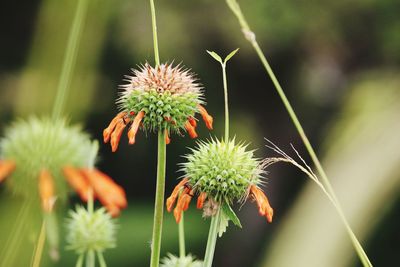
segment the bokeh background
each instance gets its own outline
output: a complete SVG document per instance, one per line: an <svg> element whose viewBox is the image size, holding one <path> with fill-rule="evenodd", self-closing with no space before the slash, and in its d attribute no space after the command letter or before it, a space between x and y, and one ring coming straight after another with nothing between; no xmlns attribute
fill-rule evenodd
<svg viewBox="0 0 400 267"><path fill-rule="evenodd" d="M395 0L279 1L239 1L246 16L323 163L352 226L375 266L395 266L399 263L400 241L400 80L400 2ZM215 119L215 130L210 134L202 125L199 130L200 138L223 135L223 101L221 73L218 64L204 51L213 50L223 55L238 47L241 51L229 62L228 69L232 131L238 139L250 142L259 157L274 156L265 146L267 138L289 153L291 142L311 166L311 162L281 102L255 53L244 39L236 20L223 1L168 0L156 1L161 61L182 62L196 72L205 88L208 109ZM249 202L238 211L244 229L231 226L223 237L218 240L214 266L227 267L259 266L286 267L300 266L331 267L360 266L345 230L334 210L317 186L296 169L287 165L277 165L270 169L265 190L275 210L274 220L271 225L258 215L256 207ZM119 85L131 68L147 61L154 62L148 1L130 0L91 0L67 102L65 113L71 122L81 124L95 139L101 139L102 131L117 111L115 103ZM0 133L16 118L26 118L34 114L48 114L51 110L72 19L77 0L2 1L0 12ZM101 145L98 167L110 175L127 190L129 206L119 219L118 248L104 253L109 266L129 267L146 266L149 258L156 169L156 135L140 133L134 146L128 146L124 138L117 153L112 154L108 145ZM16 221L21 200L0 184L0 254L4 252L6 243ZM203 257L209 222L201 218L201 213L192 207L186 218L187 249L199 258ZM168 147L166 194L170 193L179 176L177 164L195 143L191 138L172 136L172 142ZM38 228L33 219L24 222L23 240L17 243L11 266L28 266ZM171 214L165 214L162 254L178 252L177 228ZM77 256L61 246L61 262L51 263L46 253L43 265L50 266L73 266ZM61 211L59 217L61 231L65 214ZM80 202L72 197L70 206Z"/></svg>

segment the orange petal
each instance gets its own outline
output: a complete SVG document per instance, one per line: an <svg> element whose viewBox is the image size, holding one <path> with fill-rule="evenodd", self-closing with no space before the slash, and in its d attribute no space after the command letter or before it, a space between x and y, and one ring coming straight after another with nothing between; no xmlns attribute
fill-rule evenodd
<svg viewBox="0 0 400 267"><path fill-rule="evenodd" d="M179 223L181 219L182 213L182 212L187 210L191 201L192 197L189 193L190 189L189 188L185 188L181 195L180 195L176 206L174 210L174 216L177 223Z"/></svg>
<svg viewBox="0 0 400 267"><path fill-rule="evenodd" d="M125 116L126 116L126 112L120 112L120 113L116 115L110 123L108 127L107 128L103 130L103 135L104 143L108 143L110 139L112 133L120 120L121 119Z"/></svg>
<svg viewBox="0 0 400 267"><path fill-rule="evenodd" d="M166 144L168 144L172 141L171 140L169 136L168 130L165 130L165 138Z"/></svg>
<svg viewBox="0 0 400 267"><path fill-rule="evenodd" d="M197 138L198 136L196 132L194 127L191 125L189 121L186 121L185 125L185 129L186 129L188 133L191 138Z"/></svg>
<svg viewBox="0 0 400 267"><path fill-rule="evenodd" d="M197 122L193 117L189 117L188 120L191 125L195 128L197 127Z"/></svg>
<svg viewBox="0 0 400 267"><path fill-rule="evenodd" d="M213 129L213 118L212 116L208 114L207 110L201 105L198 105L198 108L206 125L207 128L211 130Z"/></svg>
<svg viewBox="0 0 400 267"><path fill-rule="evenodd" d="M205 192L201 192L198 198L197 203L197 209L202 209L206 198L207 196L207 194Z"/></svg>
<svg viewBox="0 0 400 267"><path fill-rule="evenodd" d="M66 179L70 185L79 195L82 200L86 202L88 201L89 195L91 191L90 189L91 187L88 180L87 179L79 170L71 166L65 166L63 169L63 173Z"/></svg>
<svg viewBox="0 0 400 267"><path fill-rule="evenodd" d="M118 121L114 131L112 132L111 137L111 142L112 152L114 152L117 150L121 136L123 131L126 126L126 125L123 119L119 119L119 121Z"/></svg>
<svg viewBox="0 0 400 267"><path fill-rule="evenodd" d="M170 213L176 200L182 187L186 185L188 181L188 178L183 178L174 189L170 196L167 200L166 203L167 211Z"/></svg>
<svg viewBox="0 0 400 267"><path fill-rule="evenodd" d="M138 130L141 122L145 114L144 111L140 111L134 119L134 120L128 132L129 144L134 144L135 142L135 137Z"/></svg>
<svg viewBox="0 0 400 267"><path fill-rule="evenodd" d="M257 203L259 210L259 214L266 217L268 222L272 223L273 211L273 210L269 203L268 199L262 191L254 185L251 185L250 190L254 198Z"/></svg>
<svg viewBox="0 0 400 267"><path fill-rule="evenodd" d="M41 199L42 203L42 207L45 212L51 212L53 208L54 204L55 197L54 194L54 184L53 179L50 172L48 170L44 169L40 172L39 179L39 192Z"/></svg>
<svg viewBox="0 0 400 267"><path fill-rule="evenodd" d="M89 181L94 190L95 194L104 207L105 206L112 216L117 216L119 213L119 211L127 206L127 201L125 192L123 188L115 183L110 177L96 169L83 169L82 172Z"/></svg>
<svg viewBox="0 0 400 267"><path fill-rule="evenodd" d="M16 163L12 160L3 160L5 161L0 161L0 182L1 182L7 177L14 171L16 167Z"/></svg>

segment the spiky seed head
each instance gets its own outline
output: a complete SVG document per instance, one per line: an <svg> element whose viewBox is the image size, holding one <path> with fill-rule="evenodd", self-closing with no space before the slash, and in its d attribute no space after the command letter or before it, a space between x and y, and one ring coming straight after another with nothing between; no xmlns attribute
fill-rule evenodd
<svg viewBox="0 0 400 267"><path fill-rule="evenodd" d="M246 150L246 145L238 143L233 140L227 141L215 139L205 142L199 142L196 148L192 150L192 153L186 156L188 162L182 163L182 169L185 177L188 177L190 186L200 192L206 192L208 197L212 197L216 201L220 203L232 203L236 200L241 200L246 196L249 186L253 184L256 185L260 184L264 172L260 167L260 160L254 158L254 150Z"/></svg>
<svg viewBox="0 0 400 267"><path fill-rule="evenodd" d="M49 118L40 118L32 117L27 120L18 120L5 130L5 136L0 139L0 144L1 158L15 161L17 167L9 179L6 180L6 184L17 194L21 194L27 197L37 197L37 192L32 188L37 188L38 176L42 169L46 169L52 174L56 188L57 196L62 199L66 198L68 187L62 174L62 167L66 165L70 165L78 167L85 167L95 144L91 142L89 136L83 132L80 128L75 126L71 127L66 124L65 120L60 120L54 121Z"/></svg>
<svg viewBox="0 0 400 267"><path fill-rule="evenodd" d="M146 114L142 122L144 129L151 130L162 130L166 129L176 132L183 128L189 117L193 117L198 110L198 105L203 103L202 99L203 95L202 89L195 76L189 69L185 69L179 65L173 67L171 64L162 64L154 68L147 63L136 69L132 69L132 76L127 76L128 84L122 85L122 92L117 102L121 111L124 111L133 116L142 110Z"/></svg>
<svg viewBox="0 0 400 267"><path fill-rule="evenodd" d="M69 212L69 217L66 224L67 231L67 235L66 239L67 243L67 249L73 250L78 254L86 253L90 251L102 252L107 249L114 248L116 245L116 225L114 220L104 207L91 212L81 206L77 206L75 211L71 210Z"/></svg>
<svg viewBox="0 0 400 267"><path fill-rule="evenodd" d="M168 253L167 257L165 257L161 260L161 264L160 267L201 267L203 266L203 262L199 260L198 260L193 256L189 254L184 257L178 257L172 254Z"/></svg>

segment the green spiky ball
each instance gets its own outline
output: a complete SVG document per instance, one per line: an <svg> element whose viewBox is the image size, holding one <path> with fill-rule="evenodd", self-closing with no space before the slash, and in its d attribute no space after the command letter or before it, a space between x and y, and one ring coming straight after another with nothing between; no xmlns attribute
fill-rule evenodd
<svg viewBox="0 0 400 267"><path fill-rule="evenodd" d="M198 105L203 103L203 94L201 86L198 84L194 74L179 65L175 66L171 64L162 64L154 68L147 63L138 69L132 69L133 75L126 77L127 84L121 86L122 90L120 97L117 101L120 109L130 115L132 120L140 111L146 112L142 122L144 129L152 131L162 130L166 129L170 131L177 132L183 129L185 124L189 117L194 117L196 112L199 112Z"/></svg>
<svg viewBox="0 0 400 267"><path fill-rule="evenodd" d="M155 88L148 91L142 92L135 90L130 92L130 94L124 96L120 100L121 106L121 110L136 114L141 111L145 112L145 116L142 123L144 128L151 131L162 130L167 129L177 133L181 129L183 129L188 117L193 117L197 111L197 105L200 104L198 95L194 93L187 93L179 95L175 95L168 91L161 93L157 92Z"/></svg>
<svg viewBox="0 0 400 267"><path fill-rule="evenodd" d="M69 217L66 224L67 230L67 235L66 239L67 243L67 249L75 251L77 254L81 254L93 251L101 253L107 249L114 248L116 245L116 225L110 214L107 212L105 208L101 208L95 211L87 211L83 206L78 206L75 211L71 210L69 212Z"/></svg>
<svg viewBox="0 0 400 267"><path fill-rule="evenodd" d="M18 120L5 130L5 135L0 141L1 158L9 160L14 160L16 164L16 169L6 181L7 185L11 188L13 192L29 197L37 197L38 179L40 171L44 168L48 169L51 173L54 179L57 195L60 199L65 199L67 195L68 189L64 176L62 174L62 167L66 165L71 165L77 167L87 166L87 163L94 145L91 141L88 135L83 132L79 127L75 127L68 126L64 120L60 120L54 121L49 118L40 118L32 117L27 120Z"/></svg>
<svg viewBox="0 0 400 267"><path fill-rule="evenodd" d="M161 261L160 267L201 267L203 266L203 262L199 260L196 260L195 257L189 254L184 257L178 257L174 255L169 253L167 257L164 257Z"/></svg>
<svg viewBox="0 0 400 267"><path fill-rule="evenodd" d="M263 172L259 167L260 161L254 157L254 150L246 151L246 146L242 144L236 144L234 139L227 142L213 139L207 142L199 142L196 149L192 149L192 153L186 156L187 162L182 164L182 169L188 179L191 186L201 192L205 192L210 196L220 203L224 202L232 204L234 200L238 200L245 196L248 188L252 184L260 184Z"/></svg>

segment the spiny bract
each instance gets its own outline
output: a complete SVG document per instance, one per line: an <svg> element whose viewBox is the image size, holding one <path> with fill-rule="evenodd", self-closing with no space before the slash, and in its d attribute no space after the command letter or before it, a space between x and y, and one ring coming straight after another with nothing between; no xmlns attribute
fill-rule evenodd
<svg viewBox="0 0 400 267"><path fill-rule="evenodd" d="M177 132L184 127L189 117L193 117L198 110L198 105L203 103L202 98L203 94L201 88L193 74L188 69L184 69L179 65L174 67L170 64L162 64L155 68L146 63L139 70L133 69L133 76L127 76L128 84L120 86L123 90L120 97L117 102L121 110L128 113L137 114L142 110L146 114L142 122L144 129L151 130L161 130L165 129Z"/></svg>
<svg viewBox="0 0 400 267"><path fill-rule="evenodd" d="M231 204L235 199L239 200L246 196L249 186L253 184L257 185L261 183L261 179L264 172L260 167L260 160L254 158L254 150L246 151L246 145L240 144L236 144L234 139L227 142L213 139L208 142L199 142L196 149L192 149L192 153L186 156L187 162L181 164L183 168L181 169L184 173L184 177L187 177L190 186L198 192L204 192L209 196L213 198L220 203L225 202Z"/></svg>
<svg viewBox="0 0 400 267"><path fill-rule="evenodd" d="M37 196L37 191L32 189L37 187L39 173L44 169L49 170L52 174L54 179L58 197L65 199L67 194L67 185L62 173L62 167L66 165L72 165L78 167L86 167L90 159L90 155L94 145L91 141L88 135L83 132L80 128L75 126L71 127L66 124L65 120L60 120L54 121L49 118L40 118L32 117L27 120L19 120L6 129L5 135L0 141L0 148L1 154L0 158L15 161L17 168L7 180L7 184L15 193L27 196Z"/></svg>
<svg viewBox="0 0 400 267"><path fill-rule="evenodd" d="M86 253L92 250L100 253L107 249L116 247L116 240L115 236L116 232L116 226L110 214L103 207L95 211L87 211L83 206L78 206L75 211L70 210L69 214L70 216L67 220L67 235L66 239L67 243L67 249L73 250L78 254Z"/></svg>

